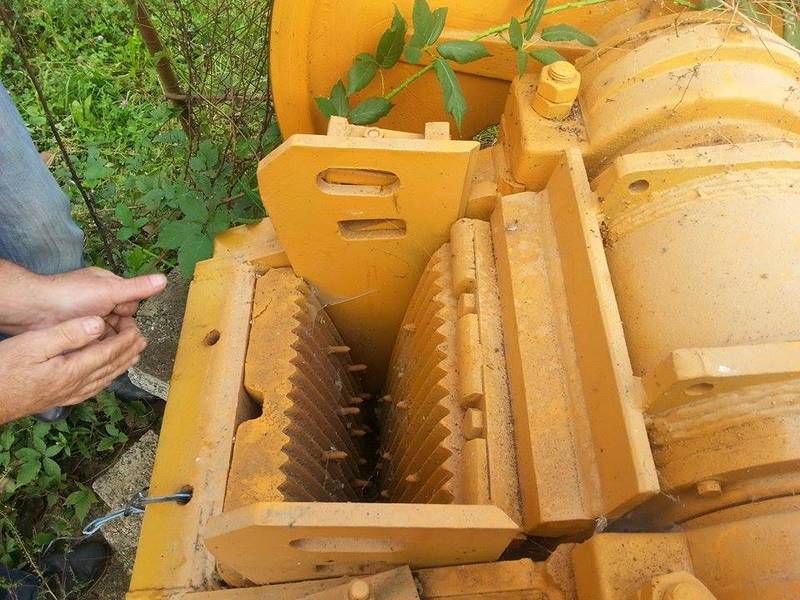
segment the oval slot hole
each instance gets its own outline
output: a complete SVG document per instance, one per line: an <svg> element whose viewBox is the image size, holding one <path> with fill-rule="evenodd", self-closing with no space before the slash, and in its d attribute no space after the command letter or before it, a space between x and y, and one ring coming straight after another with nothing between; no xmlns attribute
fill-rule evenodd
<svg viewBox="0 0 800 600"><path fill-rule="evenodd" d="M340 233L345 239L352 240L369 240L396 239L405 236L406 232L406 221L399 219L363 219L359 220L347 220L338 222Z"/></svg>
<svg viewBox="0 0 800 600"><path fill-rule="evenodd" d="M406 545L402 542L385 539L355 538L341 537L322 537L318 538L303 538L292 540L290 546L299 550L316 553L364 554L389 554L405 551Z"/></svg>
<svg viewBox="0 0 800 600"><path fill-rule="evenodd" d="M347 168L329 168L319 174L317 178L317 185L322 192L330 195L385 196L395 194L399 187L399 179L396 174L384 171L367 169Z"/></svg>

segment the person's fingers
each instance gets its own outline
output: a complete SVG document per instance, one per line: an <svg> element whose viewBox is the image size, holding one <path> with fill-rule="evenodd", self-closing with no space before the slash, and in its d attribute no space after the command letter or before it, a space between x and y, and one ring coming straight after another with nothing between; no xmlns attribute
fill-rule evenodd
<svg viewBox="0 0 800 600"><path fill-rule="evenodd" d="M79 351L73 352L63 358L63 366L68 372L81 379L89 378L98 370L109 364L115 362L117 358L128 354L141 352L146 344L145 340L136 329L128 329L122 332L108 337L86 347Z"/></svg>
<svg viewBox="0 0 800 600"><path fill-rule="evenodd" d="M124 331L128 329L134 329L139 331L138 326L136 322L133 318L129 317L119 317L117 320L116 329L120 332Z"/></svg>
<svg viewBox="0 0 800 600"><path fill-rule="evenodd" d="M26 333L19 337L25 336L31 347L36 349L43 362L68 352L81 349L97 339L104 333L106 325L102 317L83 317L66 321L51 327Z"/></svg>
<svg viewBox="0 0 800 600"><path fill-rule="evenodd" d="M132 301L119 304L114 308L113 314L118 315L124 317L129 317L134 315L138 309L139 305L139 301Z"/></svg>
<svg viewBox="0 0 800 600"><path fill-rule="evenodd" d="M136 301L143 300L159 293L166 287L167 279L163 274L154 274L128 279L120 279L110 282L112 298L116 305L125 305L131 302Z"/></svg>
<svg viewBox="0 0 800 600"><path fill-rule="evenodd" d="M146 341L142 338L131 345L123 352L107 363L101 366L84 378L81 384L90 384L97 380L105 378L111 373L126 369L137 362L141 353L146 346Z"/></svg>
<svg viewBox="0 0 800 600"><path fill-rule="evenodd" d="M77 404L96 395L105 389L119 376L126 371L129 367L138 362L138 354L129 364L119 364L112 370L111 370L103 377L87 383L72 396L65 404L66 406Z"/></svg>

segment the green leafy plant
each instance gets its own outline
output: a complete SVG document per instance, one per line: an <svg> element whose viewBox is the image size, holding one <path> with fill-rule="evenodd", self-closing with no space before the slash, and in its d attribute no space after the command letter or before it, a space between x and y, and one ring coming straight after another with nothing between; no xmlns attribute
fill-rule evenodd
<svg viewBox="0 0 800 600"><path fill-rule="evenodd" d="M454 40L438 43L447 22L448 9L444 7L432 9L426 0L415 0L412 12L413 33L406 43L408 24L396 6L391 25L381 36L374 54L362 53L355 58L347 76L347 84L341 79L334 85L329 96L315 98L318 108L326 117L337 116L347 117L350 122L357 125L373 124L390 113L395 97L430 71L434 71L441 88L446 112L451 115L460 129L468 109L467 102L452 63L466 64L490 57L490 52L480 40L494 36L504 39L517 52L517 65L521 75L527 70L529 56L545 64L565 59L554 49L530 49L534 36L543 16L563 10L605 2L609 0L583 0L547 8L545 0L533 0L522 18L511 18L508 23L488 29L467 40ZM403 55L409 64L420 65L426 56L429 62L394 88L379 96L366 98L351 108L351 98L370 84L380 72L391 69L398 64ZM541 40L553 42L574 41L590 46L597 44L590 36L570 25L562 24L542 29Z"/></svg>
<svg viewBox="0 0 800 600"><path fill-rule="evenodd" d="M74 535L98 501L89 484L93 477L104 469L106 463L128 442L131 432L144 430L152 423L154 416L151 410L141 402L120 403L111 393L105 393L74 408L67 419L53 423L44 423L25 418L0 427L0 563L10 566L23 566L30 556L35 556L43 546L56 537Z"/></svg>

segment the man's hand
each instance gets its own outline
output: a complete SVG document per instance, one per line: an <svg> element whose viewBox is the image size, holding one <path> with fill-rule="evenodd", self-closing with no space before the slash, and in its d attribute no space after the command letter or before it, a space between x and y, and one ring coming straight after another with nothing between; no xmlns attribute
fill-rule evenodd
<svg viewBox="0 0 800 600"><path fill-rule="evenodd" d="M50 327L69 319L87 316L111 316L130 317L137 311L139 301L159 293L165 288L167 281L165 276L160 274L124 279L108 271L94 267L57 275L43 276L32 274L10 263L0 261L0 279L6 288L6 293L0 293L0 333L13 334Z"/></svg>
<svg viewBox="0 0 800 600"><path fill-rule="evenodd" d="M0 424L28 415L42 412L54 407L74 405L95 395L136 362L147 343L130 317L112 316L105 320L99 317L88 317L72 319L55 326L28 332L0 342Z"/></svg>

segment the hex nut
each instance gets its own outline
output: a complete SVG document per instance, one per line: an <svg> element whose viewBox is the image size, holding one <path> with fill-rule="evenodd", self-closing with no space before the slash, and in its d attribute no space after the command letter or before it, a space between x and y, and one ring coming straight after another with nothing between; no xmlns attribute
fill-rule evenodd
<svg viewBox="0 0 800 600"><path fill-rule="evenodd" d="M579 91L581 78L579 73L571 63L564 61L558 61L543 67L537 89L537 94L547 101L558 104L575 101Z"/></svg>
<svg viewBox="0 0 800 600"><path fill-rule="evenodd" d="M532 108L541 116L548 119L559 120L565 119L571 112L574 101L559 103L552 102L544 98L537 93L532 103Z"/></svg>

